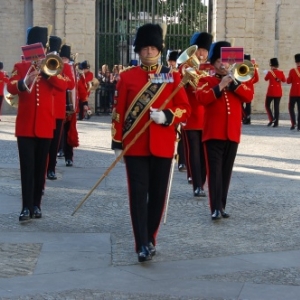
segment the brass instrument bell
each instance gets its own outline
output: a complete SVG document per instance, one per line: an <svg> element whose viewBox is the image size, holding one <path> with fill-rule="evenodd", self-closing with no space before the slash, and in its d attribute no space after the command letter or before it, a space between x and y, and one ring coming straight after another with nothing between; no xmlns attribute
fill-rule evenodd
<svg viewBox="0 0 300 300"><path fill-rule="evenodd" d="M255 67L252 62L248 60L244 60L242 63L234 64L231 69L230 71L234 79L240 82L244 82L248 81L253 78L255 70Z"/></svg>

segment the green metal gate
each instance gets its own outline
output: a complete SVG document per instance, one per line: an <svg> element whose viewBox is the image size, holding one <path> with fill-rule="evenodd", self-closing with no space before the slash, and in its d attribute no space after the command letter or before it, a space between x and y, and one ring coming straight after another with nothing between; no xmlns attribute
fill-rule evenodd
<svg viewBox="0 0 300 300"><path fill-rule="evenodd" d="M146 23L167 23L167 31L165 39L165 47L162 56L161 63L166 64L165 58L168 49L172 50L185 49L189 46L190 39L193 33L197 31L207 31L207 8L205 0L96 0L96 73L100 69L102 65L107 64L111 72L113 65L120 65L127 66L131 59L139 59L134 52L132 46L137 28Z"/></svg>

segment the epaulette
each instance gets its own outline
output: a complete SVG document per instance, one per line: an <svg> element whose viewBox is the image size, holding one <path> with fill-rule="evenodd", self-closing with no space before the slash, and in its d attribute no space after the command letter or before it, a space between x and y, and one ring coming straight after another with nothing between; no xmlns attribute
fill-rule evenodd
<svg viewBox="0 0 300 300"><path fill-rule="evenodd" d="M121 73L127 71L129 71L131 69L137 67L135 66L129 66L125 68L118 73Z"/></svg>

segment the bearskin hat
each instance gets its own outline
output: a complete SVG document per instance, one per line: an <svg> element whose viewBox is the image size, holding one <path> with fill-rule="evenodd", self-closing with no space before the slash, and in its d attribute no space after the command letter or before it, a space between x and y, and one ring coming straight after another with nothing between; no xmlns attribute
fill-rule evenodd
<svg viewBox="0 0 300 300"><path fill-rule="evenodd" d="M4 69L2 68L4 67L3 62L0 62L0 70Z"/></svg>
<svg viewBox="0 0 300 300"><path fill-rule="evenodd" d="M251 55L249 54L244 54L244 60L252 61L251 60Z"/></svg>
<svg viewBox="0 0 300 300"><path fill-rule="evenodd" d="M81 65L80 63L82 69L89 69L90 67L90 65L88 61L86 60L82 62L81 61Z"/></svg>
<svg viewBox="0 0 300 300"><path fill-rule="evenodd" d="M299 54L295 54L295 62L298 63L300 62L300 52Z"/></svg>
<svg viewBox="0 0 300 300"><path fill-rule="evenodd" d="M48 40L48 28L46 27L40 27L36 26L34 27L28 28L27 33L27 45L35 44L41 42L44 47L45 48L46 48Z"/></svg>
<svg viewBox="0 0 300 300"><path fill-rule="evenodd" d="M135 38L133 46L134 46L134 50L136 53L140 52L141 48L149 46L152 46L156 47L159 51L162 51L163 47L163 31L161 26L157 24L153 24L149 23L138 28Z"/></svg>
<svg viewBox="0 0 300 300"><path fill-rule="evenodd" d="M59 53L60 51L61 46L62 42L61 38L60 38L56 36L50 36L49 39L49 52L55 52Z"/></svg>
<svg viewBox="0 0 300 300"><path fill-rule="evenodd" d="M177 59L179 56L179 51L177 50L172 50L174 51L170 51L167 58L168 61L177 61Z"/></svg>
<svg viewBox="0 0 300 300"><path fill-rule="evenodd" d="M206 32L196 32L196 34L195 32L191 38L190 42L190 46L197 45L199 49L200 48L206 49L208 52L210 48L212 43L213 38L211 34Z"/></svg>
<svg viewBox="0 0 300 300"><path fill-rule="evenodd" d="M271 58L270 60L270 64L269 65L273 67L278 67L279 66L279 62L277 58Z"/></svg>
<svg viewBox="0 0 300 300"><path fill-rule="evenodd" d="M65 44L65 45L62 46L59 53L60 55L60 57L64 57L70 59L71 59L71 47Z"/></svg>
<svg viewBox="0 0 300 300"><path fill-rule="evenodd" d="M229 42L225 41L221 41L213 43L210 49L209 54L209 60L211 64L214 64L216 60L220 58L221 56L221 48L224 47L231 47L231 44Z"/></svg>

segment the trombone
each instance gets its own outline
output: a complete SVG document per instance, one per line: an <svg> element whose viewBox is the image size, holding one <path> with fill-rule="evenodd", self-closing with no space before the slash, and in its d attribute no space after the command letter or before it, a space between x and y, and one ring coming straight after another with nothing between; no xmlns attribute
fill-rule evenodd
<svg viewBox="0 0 300 300"><path fill-rule="evenodd" d="M236 63L231 66L228 73L233 80L234 84L236 85L239 83L236 81L242 82L246 82L253 78L255 72L255 68L254 64L250 61L249 60L245 60L241 63Z"/></svg>
<svg viewBox="0 0 300 300"><path fill-rule="evenodd" d="M42 72L51 77L51 76L55 76L61 73L63 69L63 64L64 66L62 59L55 53L48 53L44 59L36 61L33 61L25 76L24 80L24 84L26 89L29 93L31 93L34 86L38 77L40 74L40 72ZM30 81L28 85L27 83L34 72L38 72L31 81Z"/></svg>

